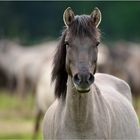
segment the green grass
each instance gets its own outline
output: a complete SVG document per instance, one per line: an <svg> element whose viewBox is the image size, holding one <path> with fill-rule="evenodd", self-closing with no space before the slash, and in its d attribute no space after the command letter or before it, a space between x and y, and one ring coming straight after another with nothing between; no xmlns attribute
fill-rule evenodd
<svg viewBox="0 0 140 140"><path fill-rule="evenodd" d="M1 90L3 91L0 91L0 102L1 100L0 105L0 109L4 109L2 108L6 109L4 108L9 109L13 108L16 109L22 109L24 106L24 109L26 104L27 109L31 109L33 106L34 99L33 98L31 93L28 93L27 99L24 99L26 100L20 98L15 95L14 95L9 92L5 90Z"/></svg>
<svg viewBox="0 0 140 140"><path fill-rule="evenodd" d="M0 136L0 139L4 139L9 140L13 139L13 140L26 139L24 140L31 139L31 134L27 134L21 133L23 134L7 134L9 135L4 134Z"/></svg>
<svg viewBox="0 0 140 140"><path fill-rule="evenodd" d="M34 121L35 118L34 113L35 115L34 100L33 95L30 93L28 93L28 95L26 99L23 99L25 100L19 98L15 95L9 93L8 91L4 90L0 90L0 140L9 140L13 139L14 140L21 140L19 139L26 140L31 140L33 139L33 135ZM139 120L140 118L140 100L139 98L138 104L138 108L137 112L139 113ZM42 138L41 129L36 139L41 140Z"/></svg>
<svg viewBox="0 0 140 140"><path fill-rule="evenodd" d="M5 134L0 135L0 140L20 140L18 139L25 140L32 140L33 139L31 134L25 133L20 133L22 134L16 133L18 134L7 134L9 135ZM37 140L42 140L42 137L40 132L36 139Z"/></svg>
<svg viewBox="0 0 140 140"><path fill-rule="evenodd" d="M33 135L34 123L35 116L34 99L33 95L30 93L29 92L27 98L23 99L22 99L11 93L5 90L0 90L0 140L12 139L17 140L21 139L25 139L27 140L32 139ZM37 139L42 139L41 136L41 130L38 135Z"/></svg>

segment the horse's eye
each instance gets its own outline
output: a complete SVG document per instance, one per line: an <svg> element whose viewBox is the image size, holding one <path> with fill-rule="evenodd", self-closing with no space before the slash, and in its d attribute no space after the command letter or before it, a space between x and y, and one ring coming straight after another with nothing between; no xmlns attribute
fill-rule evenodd
<svg viewBox="0 0 140 140"><path fill-rule="evenodd" d="M69 43L67 42L65 42L65 47L69 47Z"/></svg>
<svg viewBox="0 0 140 140"><path fill-rule="evenodd" d="M99 40L96 44L97 47L100 43Z"/></svg>

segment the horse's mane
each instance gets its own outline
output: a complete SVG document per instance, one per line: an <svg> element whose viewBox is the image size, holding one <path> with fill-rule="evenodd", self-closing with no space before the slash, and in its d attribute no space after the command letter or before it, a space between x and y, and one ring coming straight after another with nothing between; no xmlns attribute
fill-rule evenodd
<svg viewBox="0 0 140 140"><path fill-rule="evenodd" d="M67 31L64 31L60 40L59 44L58 44L56 53L54 57L53 65L52 76L52 81L56 80L55 83L55 96L59 98L62 94L64 97L66 93L66 89L67 77L68 77L65 67L66 50L66 49L64 45L66 32Z"/></svg>
<svg viewBox="0 0 140 140"><path fill-rule="evenodd" d="M96 38L98 40L100 38L100 34L99 30L95 27L90 19L90 17L86 15L81 15L83 16L75 16L75 18L73 22L71 24L68 29L66 29L62 32L62 36L61 36L59 44L58 44L56 53L54 57L53 65L52 76L52 81L55 81L55 94L56 98L60 98L61 96L65 98L66 94L67 86L67 81L68 75L65 68L66 49L65 46L65 39L67 31L69 31L72 35L73 36L83 37L87 36L92 38Z"/></svg>

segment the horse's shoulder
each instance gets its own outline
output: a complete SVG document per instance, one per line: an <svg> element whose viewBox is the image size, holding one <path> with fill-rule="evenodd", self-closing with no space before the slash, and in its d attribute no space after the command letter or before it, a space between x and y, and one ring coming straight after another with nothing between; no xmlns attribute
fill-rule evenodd
<svg viewBox="0 0 140 140"><path fill-rule="evenodd" d="M107 74L100 73L96 73L95 76L95 80L99 86L101 83L103 86L107 86L108 87L113 88L123 95L124 96L131 102L132 102L132 97L130 88L128 84L123 80L111 75Z"/></svg>
<svg viewBox="0 0 140 140"><path fill-rule="evenodd" d="M50 119L53 118L55 111L57 107L58 103L57 98L50 106L47 111L44 117L45 124L46 122L47 124L49 119L51 121L48 122L52 121Z"/></svg>
<svg viewBox="0 0 140 140"><path fill-rule="evenodd" d="M44 139L45 139L51 135L52 135L52 134L54 127L54 123L55 111L57 107L58 103L58 102L57 98L53 103L48 109L44 117L43 122L43 133L45 134ZM49 132L48 130L49 127Z"/></svg>

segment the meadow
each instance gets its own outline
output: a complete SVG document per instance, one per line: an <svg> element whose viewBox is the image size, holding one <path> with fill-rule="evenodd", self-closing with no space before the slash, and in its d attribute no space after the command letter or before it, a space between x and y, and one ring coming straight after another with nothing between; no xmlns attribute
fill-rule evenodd
<svg viewBox="0 0 140 140"><path fill-rule="evenodd" d="M31 140L33 139L33 135L35 116L35 114L34 95L30 93L29 92L27 98L23 99L20 98L13 94L9 93L9 91L5 90L0 90L0 140L10 140L12 139L17 140L21 139L27 140ZM36 139L40 140L41 138L42 140L41 130L40 128L40 131ZM139 112L139 120L140 118L140 100L139 98L138 108L137 112Z"/></svg>
<svg viewBox="0 0 140 140"><path fill-rule="evenodd" d="M23 139L33 139L34 124L35 118L35 114L34 99L34 95L33 95L30 93L29 92L27 98L23 99L20 98L15 95L12 94L5 90L0 90L0 139L12 139L16 140ZM41 129L37 137L37 139L42 139L41 136Z"/></svg>

